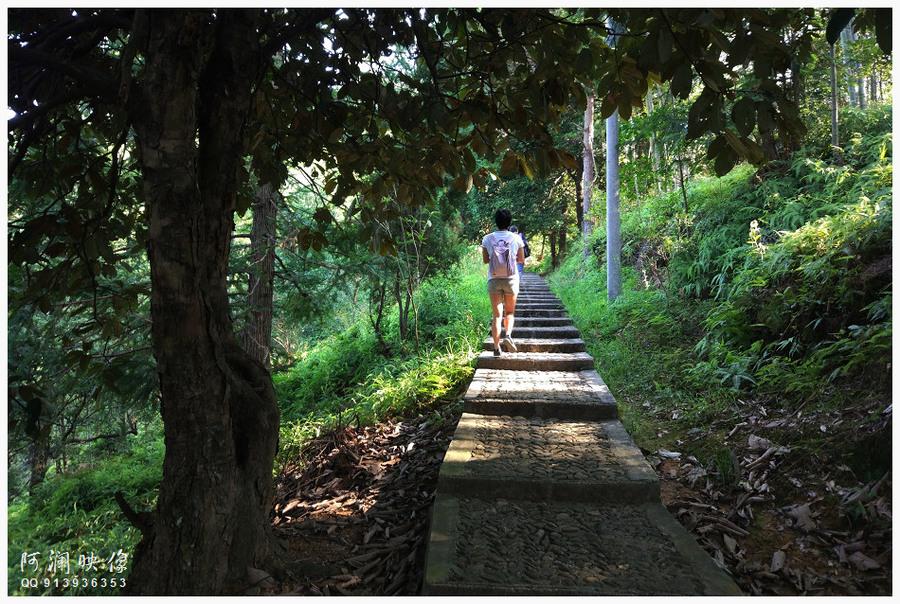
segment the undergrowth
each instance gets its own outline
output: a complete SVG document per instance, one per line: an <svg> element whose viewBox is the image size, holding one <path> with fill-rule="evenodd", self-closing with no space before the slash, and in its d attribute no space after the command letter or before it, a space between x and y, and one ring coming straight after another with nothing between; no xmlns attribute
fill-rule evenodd
<svg viewBox="0 0 900 604"><path fill-rule="evenodd" d="M722 178L697 178L689 184L686 208L678 190L641 201L641 206L622 209L624 278L623 295L613 303L606 302L605 231L598 228L589 244L595 254L584 260L580 241L549 280L584 336L600 372L622 404L623 419L639 440L658 429L636 405L665 408L670 418L694 425L725 413L736 397L766 397L783 406L835 407L857 403L861 396L890 400L892 159L889 106L850 115L847 142L836 158L828 147L810 145L760 171L744 164Z"/></svg>
<svg viewBox="0 0 900 604"><path fill-rule="evenodd" d="M485 287L485 270L475 254L462 260L457 271L427 280L416 293L419 337L418 352L413 342L397 341L396 316L389 317L387 323L394 335L389 356L381 354L375 335L367 324L361 323L318 344L290 370L275 375L274 380L282 415L281 442L279 462L284 463L297 454L305 441L323 431L343 424L356 423L366 425L387 417L422 412L453 395L472 375L474 358L480 349L491 313Z"/></svg>
<svg viewBox="0 0 900 604"><path fill-rule="evenodd" d="M387 329L393 336L391 357L382 355L362 313L357 324L312 346L295 366L273 376L282 416L279 453L273 472L299 452L307 438L346 423L370 424L389 417L424 412L453 397L473 373L473 361L486 331L490 313L481 258L474 255L463 260L455 272L425 281L417 293L419 348L410 342L400 342L396 335L396 317L388 317ZM51 471L32 496L20 498L9 503L8 591L18 595L61 594L113 594L119 592L110 580L115 577L120 587L127 574L109 571L110 557L116 566L118 551L126 554L127 568L140 535L120 512L113 495L119 490L136 510L155 507L164 454L162 423L158 420L129 439L129 451L92 462L75 471L58 474ZM100 561L95 572L79 572L79 557L93 552ZM56 571L47 571L49 561L68 552L70 574L61 566ZM34 578L38 587L23 587L22 578ZM87 584L71 585L75 576L87 578ZM39 571L31 571L30 560L37 560Z"/></svg>

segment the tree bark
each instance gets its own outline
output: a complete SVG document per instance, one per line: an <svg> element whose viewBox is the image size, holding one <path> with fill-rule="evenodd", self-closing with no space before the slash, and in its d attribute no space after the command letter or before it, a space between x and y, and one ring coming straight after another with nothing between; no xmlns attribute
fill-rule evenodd
<svg viewBox="0 0 900 604"><path fill-rule="evenodd" d="M590 214L593 180L594 182L594 150L593 146L594 134L593 112L594 108L594 94L591 90L587 96L586 108L584 115L583 140L583 158L582 191L583 198L582 207L582 228L584 247L583 254L586 259L590 254L590 247L589 240L592 229Z"/></svg>
<svg viewBox="0 0 900 604"><path fill-rule="evenodd" d="M250 237L250 265L248 292L249 315L247 323L241 334L242 346L252 357L268 369L271 369L271 343L273 308L273 286L275 251L276 224L278 192L271 184L267 183L260 186L256 193L253 205L253 220Z"/></svg>
<svg viewBox="0 0 900 604"><path fill-rule="evenodd" d="M861 74L861 65L859 61L853 60L853 65L854 71L857 75L856 81L857 91L857 98L859 107L862 109L866 109L866 96L863 76ZM848 37L850 42L856 42L858 38L856 33L853 31L852 26L848 28Z"/></svg>
<svg viewBox="0 0 900 604"><path fill-rule="evenodd" d="M577 228L581 230L584 218L582 200L582 193L583 163L582 163L574 176L572 176L575 188L575 204Z"/></svg>
<svg viewBox="0 0 900 604"><path fill-rule="evenodd" d="M686 192L686 177L683 166L684 160L680 158L676 162L678 166L677 180L683 199L683 207L686 214L689 213L689 209L688 198Z"/></svg>
<svg viewBox="0 0 900 604"><path fill-rule="evenodd" d="M831 74L831 143L833 147L839 147L838 103L837 67L835 52L835 45L831 45L830 49L831 65L830 76Z"/></svg>
<svg viewBox="0 0 900 604"><path fill-rule="evenodd" d="M550 247L551 261L551 267L555 269L558 265L557 247L556 240L557 235L555 231L551 231L548 236L549 240Z"/></svg>
<svg viewBox="0 0 900 604"><path fill-rule="evenodd" d="M661 194L663 191L660 167L661 166L659 145L656 139L655 133L651 133L649 141L650 145L653 170L657 190L657 194ZM651 88L648 92L646 97L648 113L652 114L654 111L654 105L653 92Z"/></svg>
<svg viewBox="0 0 900 604"><path fill-rule="evenodd" d="M567 227L564 221L559 230L558 239L558 255L560 259L565 257L567 250Z"/></svg>
<svg viewBox="0 0 900 604"><path fill-rule="evenodd" d="M619 159L618 140L619 133L618 114L616 110L606 121L606 201L607 239L606 244L607 266L607 292L608 300L613 301L620 295L621 285L621 244L619 198L619 190L620 182L618 161Z"/></svg>
<svg viewBox="0 0 900 604"><path fill-rule="evenodd" d="M28 460L30 472L29 479L29 493L34 495L34 489L44 481L45 475L49 466L50 450L50 441L51 425L48 424L44 426L38 426L38 430L30 442Z"/></svg>
<svg viewBox="0 0 900 604"><path fill-rule="evenodd" d="M256 10L221 10L212 21L207 11L150 11L142 90L129 99L149 213L148 253L151 271L152 344L158 370L165 441L165 457L157 507L151 514L129 514L143 534L135 552L126 594L236 594L247 586L249 568L273 564L274 547L268 518L273 496L272 472L280 417L269 372L240 346L230 318L226 281L243 137L259 63Z"/></svg>

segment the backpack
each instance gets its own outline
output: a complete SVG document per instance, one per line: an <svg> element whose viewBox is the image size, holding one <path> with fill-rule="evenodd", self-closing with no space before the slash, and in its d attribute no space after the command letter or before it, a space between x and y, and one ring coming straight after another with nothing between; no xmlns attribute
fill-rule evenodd
<svg viewBox="0 0 900 604"><path fill-rule="evenodd" d="M527 258L531 255L529 246L527 242L524 237L523 235L521 238L523 242L524 253L524 257Z"/></svg>
<svg viewBox="0 0 900 604"><path fill-rule="evenodd" d="M490 273L492 278L503 278L515 276L517 275L516 259L508 240L496 238L494 242L489 257L489 263Z"/></svg>

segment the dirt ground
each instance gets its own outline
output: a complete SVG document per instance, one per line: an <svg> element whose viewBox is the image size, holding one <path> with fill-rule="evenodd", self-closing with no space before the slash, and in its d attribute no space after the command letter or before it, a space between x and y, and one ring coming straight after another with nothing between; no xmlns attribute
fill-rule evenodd
<svg viewBox="0 0 900 604"><path fill-rule="evenodd" d="M891 407L873 405L829 413L781 413L748 404L742 416L679 432L674 429L662 439L670 448L643 451L660 476L663 503L746 593L757 595L886 595L891 593L891 472L865 479L825 451L851 437L860 442L860 431L871 433L874 444L890 433ZM250 593L281 595L414 595L421 589L428 520L440 465L462 410L457 402L437 412L362 428L347 427L311 442L298 465L286 469L277 480L277 502L271 515L275 533L287 544L285 575L277 580L265 576Z"/></svg>

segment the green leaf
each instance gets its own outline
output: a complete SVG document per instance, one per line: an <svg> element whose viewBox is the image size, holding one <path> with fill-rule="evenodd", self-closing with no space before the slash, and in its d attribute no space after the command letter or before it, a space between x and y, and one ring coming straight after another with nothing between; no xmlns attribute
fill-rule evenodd
<svg viewBox="0 0 900 604"><path fill-rule="evenodd" d="M500 176L505 177L514 175L517 171L518 166L517 162L518 162L516 154L514 152L510 151L506 153L500 168Z"/></svg>
<svg viewBox="0 0 900 604"><path fill-rule="evenodd" d="M605 119L609 117L615 112L617 108L614 96L607 94L603 99L600 109L600 118Z"/></svg>
<svg viewBox="0 0 900 604"><path fill-rule="evenodd" d="M755 125L756 117L756 113L754 101L748 97L743 97L732 106L731 116L739 133L743 136L747 136L752 132Z"/></svg>
<svg viewBox="0 0 900 604"><path fill-rule="evenodd" d="M884 54L890 55L892 51L892 9L888 8L875 8L875 28L876 38L878 45Z"/></svg>
<svg viewBox="0 0 900 604"><path fill-rule="evenodd" d="M711 142L708 147L707 152L707 159L711 160L719 155L727 144L725 137L720 135Z"/></svg>
<svg viewBox="0 0 900 604"><path fill-rule="evenodd" d="M528 178L529 180L533 180L534 176L533 169L530 164L524 156L518 155L517 158L519 168L522 174Z"/></svg>
<svg viewBox="0 0 900 604"><path fill-rule="evenodd" d="M565 168L569 170L577 170L578 166L578 162L576 157L572 154L567 151L563 150L558 150L558 153L560 161Z"/></svg>
<svg viewBox="0 0 900 604"><path fill-rule="evenodd" d="M838 39L842 30L850 23L855 13L855 9L851 8L838 8L833 11L829 19L826 29L826 39L830 45L834 45Z"/></svg>
<svg viewBox="0 0 900 604"><path fill-rule="evenodd" d="M770 132L774 130L776 126L771 110L767 103L763 102L756 102L757 110L757 121L760 132Z"/></svg>
<svg viewBox="0 0 900 604"><path fill-rule="evenodd" d="M329 144L334 144L338 142L343 134L344 130L342 127L338 127L329 134L328 141Z"/></svg>
<svg viewBox="0 0 900 604"><path fill-rule="evenodd" d="M677 98L685 99L689 97L692 86L693 74L691 65L686 61L679 65L674 74L670 85L672 93Z"/></svg>
<svg viewBox="0 0 900 604"><path fill-rule="evenodd" d="M467 193L470 191L473 185L473 179L472 175L465 175L457 178L453 180L451 187L458 192Z"/></svg>
<svg viewBox="0 0 900 604"><path fill-rule="evenodd" d="M315 212L313 216L315 221L324 224L330 222L334 219L331 214L325 207L319 207Z"/></svg>
<svg viewBox="0 0 900 604"><path fill-rule="evenodd" d="M716 174L721 177L730 172L737 162L737 157L732 149L726 146L717 157L714 165Z"/></svg>
<svg viewBox="0 0 900 604"><path fill-rule="evenodd" d="M657 50L660 63L667 63L671 57L674 40L667 28L663 27L659 31L657 43Z"/></svg>

